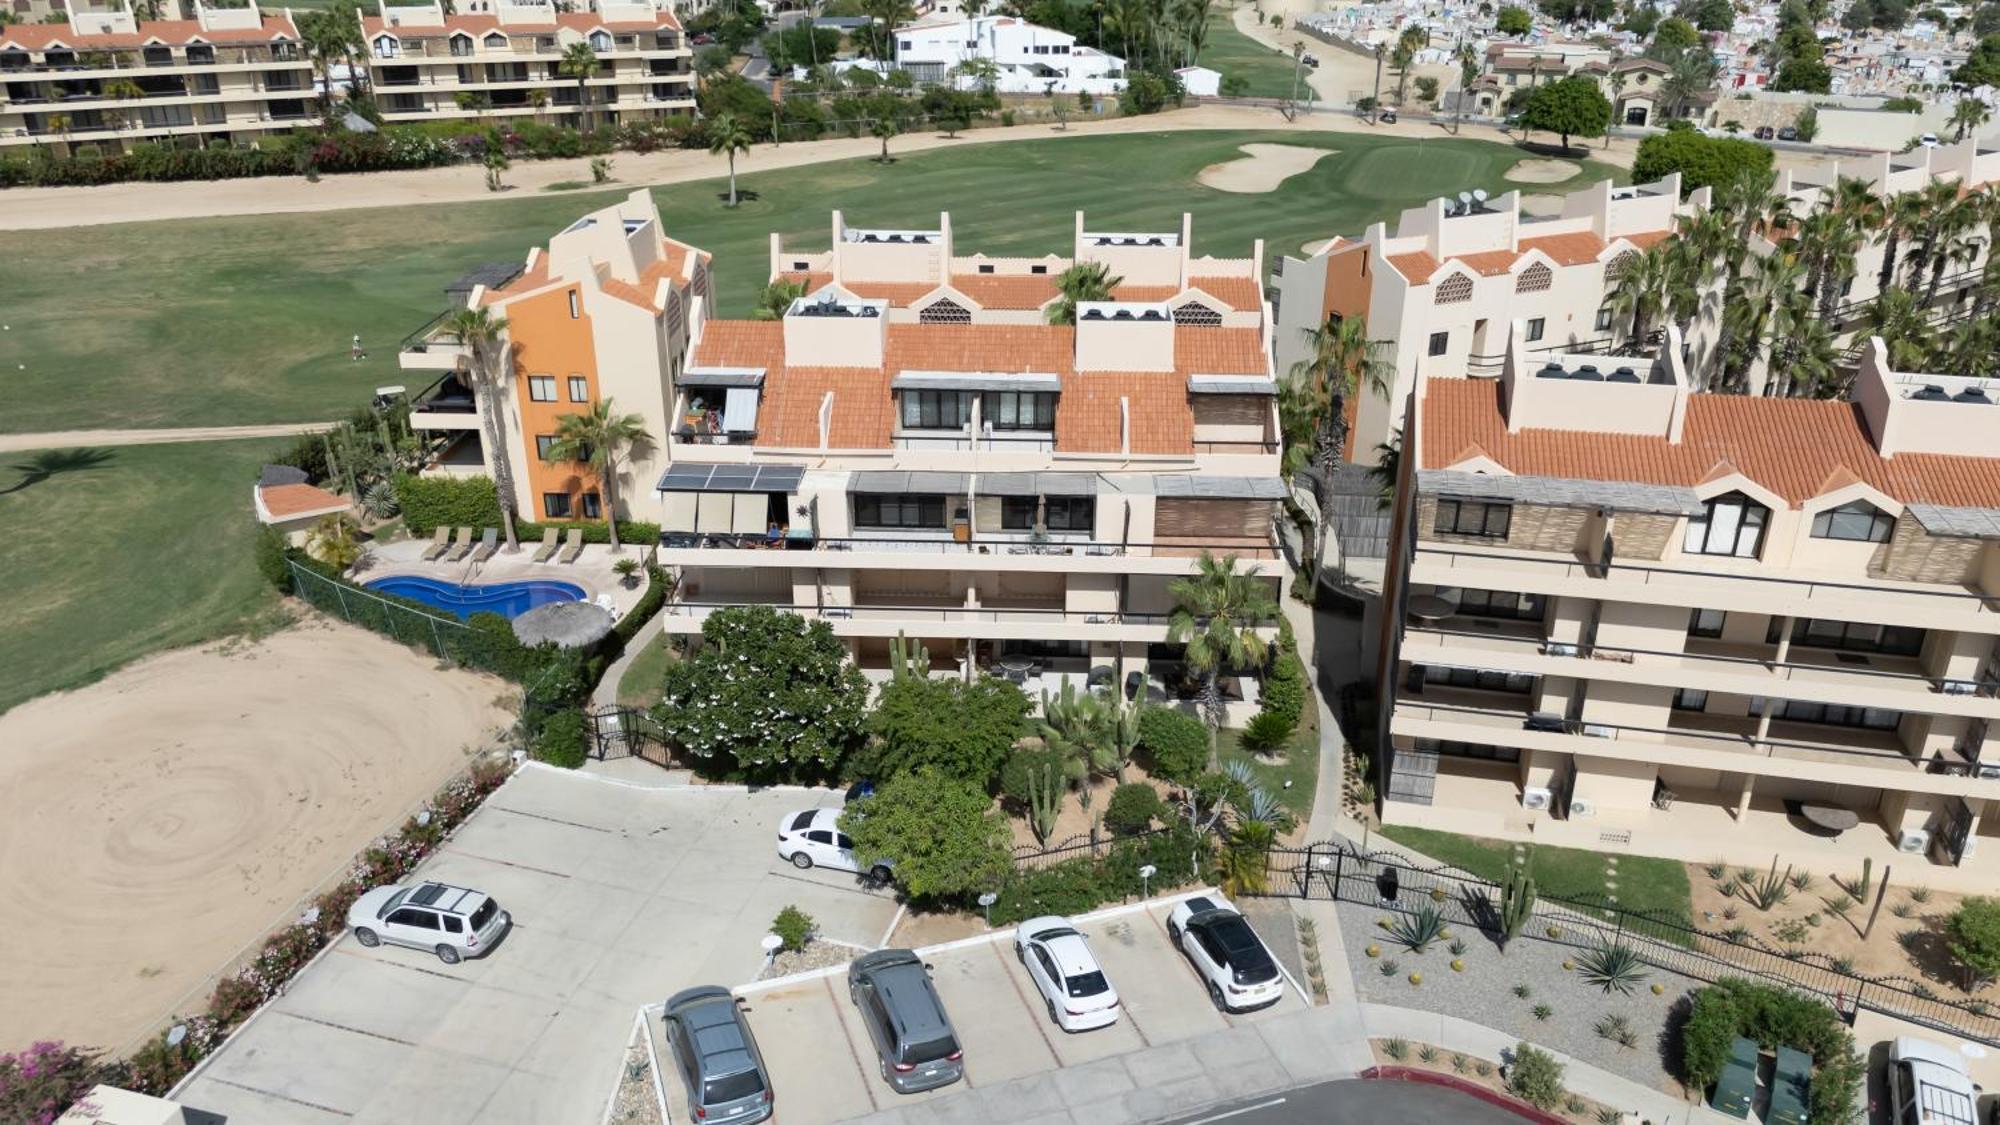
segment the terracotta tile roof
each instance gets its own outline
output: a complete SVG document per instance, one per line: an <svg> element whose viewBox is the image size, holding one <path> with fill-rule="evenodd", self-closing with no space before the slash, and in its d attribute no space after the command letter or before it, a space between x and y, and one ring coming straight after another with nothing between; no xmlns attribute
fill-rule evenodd
<svg viewBox="0 0 2000 1125"><path fill-rule="evenodd" d="M310 484L297 483L277 485L260 485L257 491L260 504L267 515L265 522L281 521L309 513L322 512L332 509L345 509L351 506L347 499Z"/></svg>
<svg viewBox="0 0 2000 1125"><path fill-rule="evenodd" d="M655 300L660 282L665 279L677 289L686 287L687 283L681 272L687 256L686 247L677 252L670 244L666 257L649 265L635 285L615 278L605 277L599 285L607 294L655 312L661 311L661 307Z"/></svg>
<svg viewBox="0 0 2000 1125"><path fill-rule="evenodd" d="M1427 282L1438 270L1439 262L1427 252L1417 251L1407 253L1388 255L1387 262L1413 284L1421 284Z"/></svg>
<svg viewBox="0 0 2000 1125"><path fill-rule="evenodd" d="M550 275L547 253L537 255L535 266L524 271L506 284L496 289L489 289L484 293L483 304L491 305L505 299L531 291L549 283Z"/></svg>
<svg viewBox="0 0 2000 1125"><path fill-rule="evenodd" d="M821 404L828 390L836 394L829 426L829 448L850 449L884 449L891 445L894 417L889 372L860 369L795 367L785 369L782 378L766 377L762 401L759 408L757 446L816 447L819 442L818 418Z"/></svg>
<svg viewBox="0 0 2000 1125"><path fill-rule="evenodd" d="M761 367L771 370L781 369L784 361L783 327L780 321L761 321L709 319L703 328L701 340L690 363L697 366L728 366Z"/></svg>
<svg viewBox="0 0 2000 1125"><path fill-rule="evenodd" d="M983 275L974 273L952 275L951 286L984 308L1005 309L1037 309L1059 295L1055 275Z"/></svg>
<svg viewBox="0 0 2000 1125"><path fill-rule="evenodd" d="M282 14L262 14L260 28L220 28L204 30L196 20L140 21L137 34L115 33L96 34L75 32L68 22L56 24L16 24L0 28L0 47L15 47L25 50L41 50L51 46L91 49L134 48L150 44L181 45L193 42L223 45L259 44L283 40L299 40L300 36L292 20Z"/></svg>
<svg viewBox="0 0 2000 1125"><path fill-rule="evenodd" d="M1904 453L1886 461L1876 453L1856 406L1840 401L1697 394L1690 396L1681 443L1671 445L1662 437L1535 429L1508 433L1500 408L1498 380L1440 379L1430 381L1422 407L1424 469L1442 468L1453 462L1440 452L1478 444L1497 462L1516 474L1574 479L1596 479L1693 486L1733 468L1794 504L1819 495L1851 476L1904 503L2000 508L2000 457L1988 458Z"/></svg>
<svg viewBox="0 0 2000 1125"><path fill-rule="evenodd" d="M1266 374L1267 358L1260 329L1252 327L1177 327L1175 331L1175 356L1177 373L1184 375L1197 374Z"/></svg>
<svg viewBox="0 0 2000 1125"><path fill-rule="evenodd" d="M1507 273L1525 252L1537 249L1563 267L1597 262L1608 244L1593 232L1572 232L1519 239L1519 252L1496 250L1454 255L1445 260L1461 262L1483 276L1494 276ZM1414 284L1426 283L1444 264L1423 250L1387 255L1388 262ZM1662 230L1622 236L1642 250L1670 236L1670 232Z"/></svg>
<svg viewBox="0 0 2000 1125"><path fill-rule="evenodd" d="M959 274L952 275L949 286L986 309L1038 309L1060 295L1056 275ZM1251 311L1261 308L1262 294L1253 278L1244 277L1211 276L1191 279L1191 284L1233 309ZM926 283L842 282L841 287L860 298L889 300L895 306L907 306L936 291L938 284ZM1113 290L1113 299L1125 301L1165 301L1184 292L1179 287L1122 285ZM779 279L806 284L807 296L833 281L829 272L780 271Z"/></svg>
<svg viewBox="0 0 2000 1125"><path fill-rule="evenodd" d="M1253 311L1261 308L1263 299L1262 289L1256 279L1246 276L1190 276L1189 285L1225 302L1233 309L1241 311Z"/></svg>
<svg viewBox="0 0 2000 1125"><path fill-rule="evenodd" d="M1059 451L1116 452L1120 449L1121 399L1129 404L1132 452L1144 454L1192 454L1193 416L1184 381L1172 373L1092 373L1067 376L1058 404L1056 442Z"/></svg>
<svg viewBox="0 0 2000 1125"><path fill-rule="evenodd" d="M1605 248L1605 242L1592 232L1576 232L1520 239L1518 244L1521 251L1538 250L1547 255L1561 265L1567 266L1596 261Z"/></svg>
<svg viewBox="0 0 2000 1125"><path fill-rule="evenodd" d="M1513 252L1504 250L1490 251L1455 255L1449 260L1458 262L1470 268L1482 276L1495 276L1507 273L1519 255Z"/></svg>
<svg viewBox="0 0 2000 1125"><path fill-rule="evenodd" d="M1672 231L1664 230L1632 233L1621 236L1626 240L1641 249L1648 249L1669 237Z"/></svg>

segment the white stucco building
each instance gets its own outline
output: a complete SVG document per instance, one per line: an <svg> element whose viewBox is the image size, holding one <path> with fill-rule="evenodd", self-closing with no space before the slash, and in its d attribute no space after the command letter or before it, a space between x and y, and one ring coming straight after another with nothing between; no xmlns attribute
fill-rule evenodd
<svg viewBox="0 0 2000 1125"><path fill-rule="evenodd" d="M973 19L915 23L896 29L896 63L920 83L954 82L961 86L972 86L976 80L959 74L957 68L969 59L986 58L997 66L996 91L1017 94L1072 93L1115 94L1124 88L1124 60L1077 42L1074 36L1012 17L988 16Z"/></svg>

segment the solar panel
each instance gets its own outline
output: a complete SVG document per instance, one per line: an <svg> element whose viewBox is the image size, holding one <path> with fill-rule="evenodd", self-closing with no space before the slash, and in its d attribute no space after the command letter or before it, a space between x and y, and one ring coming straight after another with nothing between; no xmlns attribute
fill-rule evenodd
<svg viewBox="0 0 2000 1125"><path fill-rule="evenodd" d="M687 462L674 462L668 466L656 486L657 491L706 492L739 492L788 493L796 491L803 477L803 466L787 464L718 464Z"/></svg>

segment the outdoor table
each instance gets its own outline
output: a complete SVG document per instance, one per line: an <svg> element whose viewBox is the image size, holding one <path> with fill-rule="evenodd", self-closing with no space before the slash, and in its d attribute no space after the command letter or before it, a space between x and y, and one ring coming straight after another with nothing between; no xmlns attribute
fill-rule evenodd
<svg viewBox="0 0 2000 1125"><path fill-rule="evenodd" d="M1800 815L1810 823L1824 830L1837 834L1856 827L1859 823L1858 813L1844 807L1812 802L1803 802L1800 806Z"/></svg>
<svg viewBox="0 0 2000 1125"><path fill-rule="evenodd" d="M1426 622L1435 622L1452 616L1455 610L1451 602L1441 597L1429 594L1412 596L1405 607L1408 616L1416 620Z"/></svg>

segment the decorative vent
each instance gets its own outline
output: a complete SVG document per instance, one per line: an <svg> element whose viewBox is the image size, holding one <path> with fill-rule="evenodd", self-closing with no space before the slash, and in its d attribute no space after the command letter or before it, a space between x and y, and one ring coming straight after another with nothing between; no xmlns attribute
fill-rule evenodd
<svg viewBox="0 0 2000 1125"><path fill-rule="evenodd" d="M1191 301L1176 308L1173 313L1173 319L1177 324L1189 326L1208 327L1219 327L1222 323L1221 313L1199 302Z"/></svg>
<svg viewBox="0 0 2000 1125"><path fill-rule="evenodd" d="M919 314L919 322L927 324L971 324L972 315L970 310L948 299L940 298L921 310Z"/></svg>
<svg viewBox="0 0 2000 1125"><path fill-rule="evenodd" d="M1543 262L1536 262L1517 277L1516 292L1520 294L1548 291L1552 285L1553 274L1549 266Z"/></svg>
<svg viewBox="0 0 2000 1125"><path fill-rule="evenodd" d="M1639 255L1636 251L1629 250L1622 253L1608 264L1605 271L1605 282L1614 283L1620 280L1635 265Z"/></svg>
<svg viewBox="0 0 2000 1125"><path fill-rule="evenodd" d="M1436 287L1434 304L1441 305L1466 302L1471 298L1473 290L1473 282L1470 276L1462 273L1454 273Z"/></svg>

